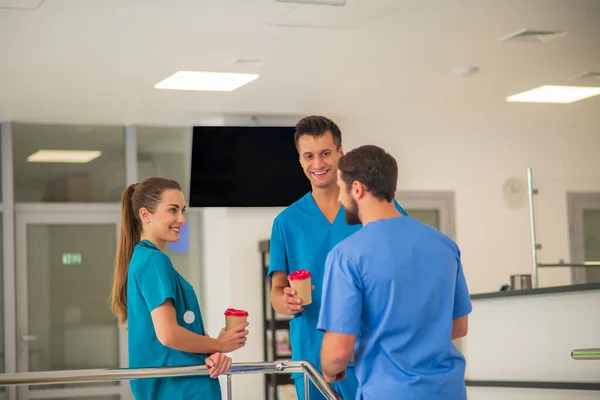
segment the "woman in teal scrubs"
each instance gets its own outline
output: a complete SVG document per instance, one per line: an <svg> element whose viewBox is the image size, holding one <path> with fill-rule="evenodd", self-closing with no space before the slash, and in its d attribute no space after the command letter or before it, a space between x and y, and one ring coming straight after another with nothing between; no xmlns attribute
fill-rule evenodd
<svg viewBox="0 0 600 400"><path fill-rule="evenodd" d="M228 371L232 360L224 354L245 346L248 322L229 330L222 330L218 338L211 338L206 334L198 301L193 288L174 268L169 258L163 251L168 243L179 240L180 230L186 221L184 214L186 206L180 185L174 181L158 177L153 177L127 187L122 197L122 214L112 293L112 310L121 324L128 323L129 368L201 365L206 365L211 376L200 376L138 379L130 382L135 399L197 399L210 400L222 398L220 386L216 377Z"/></svg>

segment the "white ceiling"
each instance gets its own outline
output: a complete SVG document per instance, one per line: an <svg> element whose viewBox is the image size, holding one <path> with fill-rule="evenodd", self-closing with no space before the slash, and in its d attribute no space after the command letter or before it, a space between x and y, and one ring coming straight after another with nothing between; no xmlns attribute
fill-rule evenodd
<svg viewBox="0 0 600 400"><path fill-rule="evenodd" d="M407 118L442 118L453 116L464 120L506 124L517 120L552 124L558 121L580 126L597 126L600 121L600 97L568 105L513 104L504 102L504 97L545 84L600 85L600 80L570 80L572 76L587 71L600 71L600 0L347 0L346 7L304 6L265 0L47 0L38 9L0 9L0 118L18 121L33 121L94 123L195 124L208 115L232 114L293 115L320 113L339 118L360 115ZM178 70L260 72L261 78L232 93L167 91L154 89L153 85ZM569 36L547 43L499 42L499 38L524 28L569 31ZM466 78L451 74L452 68L471 64L482 68L477 75ZM235 57L268 60L264 66L225 65Z"/></svg>

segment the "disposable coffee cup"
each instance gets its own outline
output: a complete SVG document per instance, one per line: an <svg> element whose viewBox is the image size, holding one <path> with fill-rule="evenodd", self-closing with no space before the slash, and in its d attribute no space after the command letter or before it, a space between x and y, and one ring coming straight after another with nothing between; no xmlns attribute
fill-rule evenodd
<svg viewBox="0 0 600 400"><path fill-rule="evenodd" d="M288 275L288 279L290 283L291 288L297 292L295 296L302 300L302 305L308 305L312 303L312 295L311 274L309 271L303 270L298 270Z"/></svg>
<svg viewBox="0 0 600 400"><path fill-rule="evenodd" d="M249 315L247 311L234 309L235 308L229 308L224 312L225 318L225 330L229 330L243 323L247 322L248 315Z"/></svg>

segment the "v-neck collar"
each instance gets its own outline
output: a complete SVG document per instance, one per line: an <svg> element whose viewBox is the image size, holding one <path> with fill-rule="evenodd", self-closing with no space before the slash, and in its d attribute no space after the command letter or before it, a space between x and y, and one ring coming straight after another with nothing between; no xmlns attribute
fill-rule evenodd
<svg viewBox="0 0 600 400"><path fill-rule="evenodd" d="M309 200L313 206L318 212L324 221L325 222L330 226L334 225L337 220L342 214L342 210L343 208L341 204L340 204L335 217L334 216L334 220L330 222L318 205L316 201L312 195L312 191L306 195L310 198Z"/></svg>

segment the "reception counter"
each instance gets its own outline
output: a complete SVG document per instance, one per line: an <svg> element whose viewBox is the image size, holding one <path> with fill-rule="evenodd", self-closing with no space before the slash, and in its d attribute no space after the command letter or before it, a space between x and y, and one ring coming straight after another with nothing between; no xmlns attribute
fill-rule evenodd
<svg viewBox="0 0 600 400"><path fill-rule="evenodd" d="M576 361L571 358L571 351L575 349L600 347L600 283L481 294L472 295L473 311L469 318L469 334L458 343L467 360L466 378L469 400L485 399L490 400L509 398L513 400L556 399L600 399L600 361L594 360Z"/></svg>

